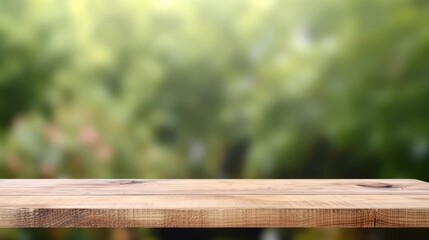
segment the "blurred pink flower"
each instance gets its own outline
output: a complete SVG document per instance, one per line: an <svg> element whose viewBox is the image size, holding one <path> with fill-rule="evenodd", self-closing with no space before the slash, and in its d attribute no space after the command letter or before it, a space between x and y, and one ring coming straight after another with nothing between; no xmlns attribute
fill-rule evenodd
<svg viewBox="0 0 429 240"><path fill-rule="evenodd" d="M79 130L79 137L80 141L86 144L91 145L97 144L99 141L99 135L97 131L94 127L90 126L85 126Z"/></svg>

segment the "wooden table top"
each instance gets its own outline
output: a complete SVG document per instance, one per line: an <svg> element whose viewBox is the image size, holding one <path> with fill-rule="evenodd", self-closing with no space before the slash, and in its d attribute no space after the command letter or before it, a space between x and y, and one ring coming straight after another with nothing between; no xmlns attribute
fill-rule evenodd
<svg viewBox="0 0 429 240"><path fill-rule="evenodd" d="M22 180L0 180L0 227L12 227L16 228L27 227L105 227L109 228L124 227L174 227L180 228L195 227L199 228L214 227L349 227L353 228L384 227L429 227L429 183L411 179L368 179L350 180L342 179L320 180L201 180L109 179L46 179L42 180L28 179Z"/></svg>

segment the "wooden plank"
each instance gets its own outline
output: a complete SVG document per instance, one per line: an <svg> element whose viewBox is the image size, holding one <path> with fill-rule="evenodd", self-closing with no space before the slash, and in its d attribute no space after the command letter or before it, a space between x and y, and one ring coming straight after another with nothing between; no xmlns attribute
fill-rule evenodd
<svg viewBox="0 0 429 240"><path fill-rule="evenodd" d="M53 179L41 179L37 180L27 179L22 179L18 180L0 180L0 190L5 189L0 195L4 196L25 195L75 195L165 195L196 194L200 195L223 194L246 195L280 195L303 194L307 195L316 194L345 194L349 195L360 194L370 195L377 194L400 194L425 195L429 194L429 184L420 180L408 179L386 179L380 180L362 179L358 180L348 179L326 179L314 180L308 179L302 180L292 179L288 180L272 179L256 180L206 179L200 179L196 180L186 179L165 180L149 179Z"/></svg>
<svg viewBox="0 0 429 240"><path fill-rule="evenodd" d="M32 180L0 180L0 227L363 227L429 227L429 183L416 180L281 180L105 180L88 179L84 180L59 179L55 180Z"/></svg>

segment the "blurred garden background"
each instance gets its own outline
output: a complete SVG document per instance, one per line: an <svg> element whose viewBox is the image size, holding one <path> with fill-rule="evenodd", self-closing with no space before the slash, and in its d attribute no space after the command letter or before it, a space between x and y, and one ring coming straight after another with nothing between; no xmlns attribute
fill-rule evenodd
<svg viewBox="0 0 429 240"><path fill-rule="evenodd" d="M0 0L0 178L414 178L429 181L429 0L182 0ZM121 240L144 239L259 239L263 240L358 239L429 239L429 230L275 229L216 229L186 230L138 229L84 230L68 229L30 230L2 229L0 239L104 239Z"/></svg>

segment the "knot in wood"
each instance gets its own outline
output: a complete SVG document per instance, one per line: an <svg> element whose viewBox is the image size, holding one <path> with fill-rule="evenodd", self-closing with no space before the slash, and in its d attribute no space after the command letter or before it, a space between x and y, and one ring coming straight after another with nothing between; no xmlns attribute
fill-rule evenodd
<svg viewBox="0 0 429 240"><path fill-rule="evenodd" d="M394 186L391 184L379 182L369 182L367 183L360 183L356 185L362 187L377 188L391 188Z"/></svg>

